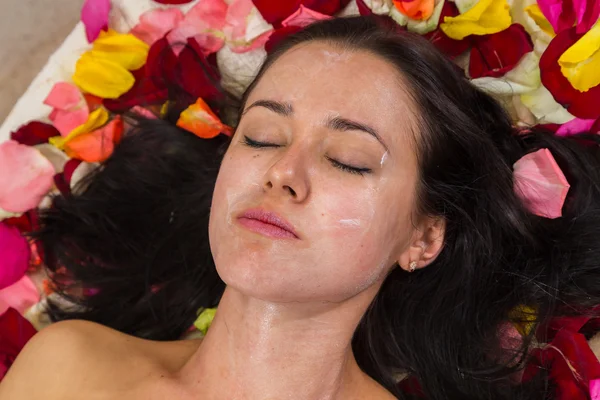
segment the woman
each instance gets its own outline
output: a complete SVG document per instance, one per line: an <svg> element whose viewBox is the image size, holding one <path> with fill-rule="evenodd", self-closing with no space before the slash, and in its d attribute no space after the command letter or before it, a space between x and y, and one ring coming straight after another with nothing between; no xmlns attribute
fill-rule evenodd
<svg viewBox="0 0 600 400"><path fill-rule="evenodd" d="M55 207L44 216L40 238L50 267L67 271L56 285L79 309L50 309L56 319L88 319L115 329L80 320L55 324L39 333L26 347L0 387L0 398L14 399L138 399L389 399L423 395L431 399L511 399L554 398L552 383L542 371L523 385L518 374L532 346L534 327L560 315L585 315L599 303L598 264L600 247L592 239L600 222L598 152L596 136L563 139L541 132L515 133L507 115L495 101L470 85L457 69L427 42L412 35L389 32L366 18L323 21L284 40L270 55L243 99L239 123L232 139L201 140L162 121L142 121L76 196L55 199ZM522 156L542 148L549 149L572 184L560 219L546 219L531 214L513 190L512 165ZM180 338L196 317L196 310L218 304L218 313L202 341L149 341ZM531 323L522 336L513 336L510 326L525 320ZM82 286L86 295L75 295L72 288ZM535 315L514 311L535 309Z"/></svg>

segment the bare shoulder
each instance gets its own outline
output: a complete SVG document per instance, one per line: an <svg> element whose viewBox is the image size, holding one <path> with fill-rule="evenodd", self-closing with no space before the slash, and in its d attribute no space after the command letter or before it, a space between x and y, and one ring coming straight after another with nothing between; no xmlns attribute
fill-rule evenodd
<svg viewBox="0 0 600 400"><path fill-rule="evenodd" d="M175 370L185 363L198 346L198 342L155 342L141 339L126 335L101 325L85 321L66 321L54 324L42 330L31 339L18 357L0 386L0 398L21 399L44 398L48 400L78 398L84 393L89 392L97 395L103 393L110 399L109 390L118 391L129 390L155 375L163 375Z"/></svg>

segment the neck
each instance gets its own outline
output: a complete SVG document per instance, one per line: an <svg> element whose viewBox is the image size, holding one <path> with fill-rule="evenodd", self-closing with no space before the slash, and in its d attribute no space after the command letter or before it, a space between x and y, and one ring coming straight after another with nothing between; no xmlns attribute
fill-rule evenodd
<svg viewBox="0 0 600 400"><path fill-rule="evenodd" d="M361 371L354 358L351 347L352 336L373 295L366 291L353 298L341 303L327 304L274 303L248 297L229 286L223 296L213 323L201 345L182 371L182 379L193 391L211 399L281 399L292 398L296 400L308 399L315 400L354 399L374 382Z"/></svg>

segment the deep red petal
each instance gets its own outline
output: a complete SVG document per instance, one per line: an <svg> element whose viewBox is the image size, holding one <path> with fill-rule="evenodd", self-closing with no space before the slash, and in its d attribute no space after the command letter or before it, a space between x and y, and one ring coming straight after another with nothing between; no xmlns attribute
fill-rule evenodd
<svg viewBox="0 0 600 400"><path fill-rule="evenodd" d="M223 93L219 88L220 75L218 71L204 55L202 49L194 38L189 38L187 46L183 49L179 55L176 71L176 82L177 86L189 94L192 102L200 97L208 103L223 99Z"/></svg>
<svg viewBox="0 0 600 400"><path fill-rule="evenodd" d="M565 107L572 114L577 117L584 119L594 119L600 117L600 89L600 85L592 88L586 92L580 92L576 90L562 73L558 60L561 55L579 39L582 35L576 33L576 26L559 33L550 43L548 47L542 55L540 62L541 79L543 84L551 93L556 101Z"/></svg>
<svg viewBox="0 0 600 400"><path fill-rule="evenodd" d="M453 59L467 51L471 45L472 41L471 35L462 40L456 40L447 36L439 27L437 29L424 35L422 35L438 48L442 52L451 59ZM459 12L456 6L453 2L446 1L444 3L440 17L440 21L443 21L446 16L453 17L459 15Z"/></svg>
<svg viewBox="0 0 600 400"><path fill-rule="evenodd" d="M37 333L36 329L23 317L16 310L9 308L4 314L0 315L0 363L6 368L0 368L0 370L10 368L14 360L28 341ZM4 375L0 375L1 381Z"/></svg>
<svg viewBox="0 0 600 400"><path fill-rule="evenodd" d="M80 160L75 159L71 159L65 164L63 172L64 178L66 183L70 185L72 177L73 174L76 168L80 165L82 161Z"/></svg>
<svg viewBox="0 0 600 400"><path fill-rule="evenodd" d="M268 0L253 0L253 2L263 17L268 23L272 24L277 28L281 26L281 22L292 14L302 5L314 11L328 15L334 15L349 3L349 0Z"/></svg>
<svg viewBox="0 0 600 400"><path fill-rule="evenodd" d="M52 125L37 121L32 121L25 125L21 126L18 130L11 133L11 139L25 145L32 146L40 144L47 143L50 137L59 136L60 132Z"/></svg>
<svg viewBox="0 0 600 400"><path fill-rule="evenodd" d="M509 28L494 34L474 37L470 55L469 74L471 78L490 77L500 77L512 70L525 54L533 51L533 45L529 36L521 24L512 24Z"/></svg>
<svg viewBox="0 0 600 400"><path fill-rule="evenodd" d="M71 192L70 186L68 183L65 179L64 173L60 173L55 175L54 176L54 183L56 187L63 196L68 196Z"/></svg>

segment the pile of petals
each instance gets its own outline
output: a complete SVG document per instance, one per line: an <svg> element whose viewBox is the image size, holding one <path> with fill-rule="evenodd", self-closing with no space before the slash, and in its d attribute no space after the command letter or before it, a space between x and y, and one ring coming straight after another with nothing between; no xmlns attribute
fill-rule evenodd
<svg viewBox="0 0 600 400"><path fill-rule="evenodd" d="M154 0L155 7L142 15L130 31L119 31L110 24L111 0L85 0L81 14L89 46L77 60L72 78L54 85L43 102L51 109L44 120L29 122L11 133L11 140L0 144L0 361L0 379L27 340L41 327L33 313L53 290L43 276L43 255L26 233L37 228L37 211L49 205L51 196L69 193L78 181L111 155L126 130L124 113L136 113L148 118L160 118L167 108L174 87L181 91L177 125L203 138L232 134L232 128L221 121L226 90L237 96L242 93L267 53L282 39L312 22L342 15L374 15L401 29L421 34L460 66L475 85L497 97L509 110L517 127L552 123L558 135L565 136L584 131L600 132L600 0L553 1L547 0L323 0ZM600 398L600 367L579 330L582 326L563 321L573 329L559 331L533 355L535 364L525 372L523 380L533 375L536 366L552 365L551 376L556 380L561 399L579 399L574 388L585 388L592 398ZM548 218L558 218L569 186L549 151L541 150L515 163L516 188L532 212ZM206 331L214 314L203 314L199 329ZM24 317L35 323L34 329ZM180 6L187 3L187 13Z"/></svg>

